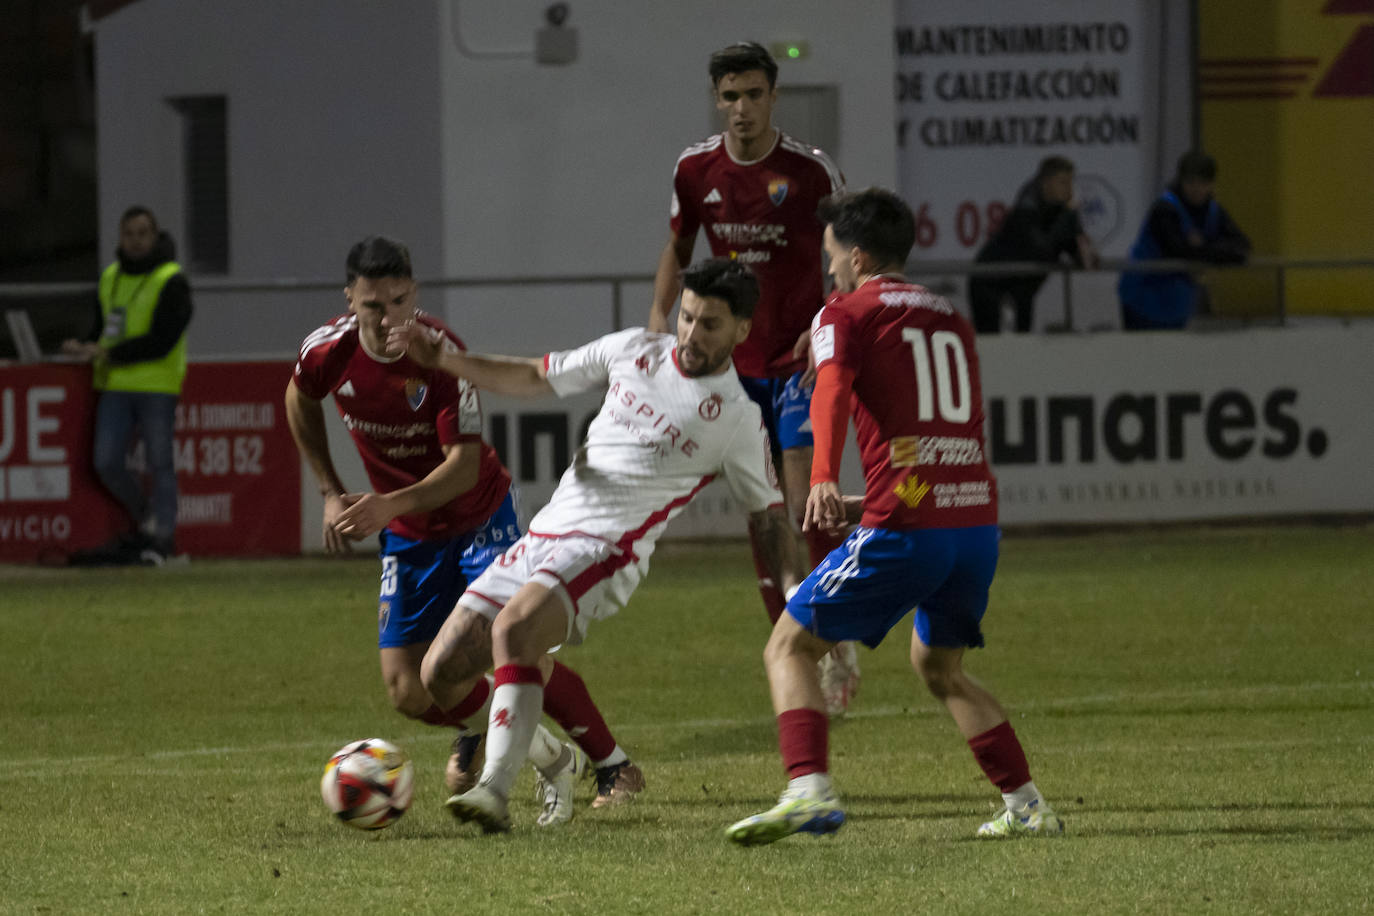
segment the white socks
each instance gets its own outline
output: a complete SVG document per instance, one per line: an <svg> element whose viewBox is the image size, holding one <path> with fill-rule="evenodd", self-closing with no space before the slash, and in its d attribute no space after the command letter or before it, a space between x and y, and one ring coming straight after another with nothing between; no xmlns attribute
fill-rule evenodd
<svg viewBox="0 0 1374 916"><path fill-rule="evenodd" d="M815 799L823 799L833 794L832 784L828 773L816 772L790 779L787 791L799 793L804 797Z"/></svg>
<svg viewBox="0 0 1374 916"><path fill-rule="evenodd" d="M1034 802L1038 806L1043 805L1044 800L1032 780L1010 793L1002 793L1007 808L1015 814Z"/></svg>
<svg viewBox="0 0 1374 916"><path fill-rule="evenodd" d="M561 769L560 762L567 764L564 759L565 747L542 723L537 726L529 747L528 759L546 778L550 778Z"/></svg>
<svg viewBox="0 0 1374 916"><path fill-rule="evenodd" d="M625 762L629 759L627 754L617 743L610 755L601 760L592 761L594 765L597 769L604 767L611 766Z"/></svg>
<svg viewBox="0 0 1374 916"><path fill-rule="evenodd" d="M543 684L517 683L505 683L496 687L491 698L485 764L479 781L507 799L516 776L531 751L537 730L541 729ZM561 747L558 742L553 741L555 758Z"/></svg>

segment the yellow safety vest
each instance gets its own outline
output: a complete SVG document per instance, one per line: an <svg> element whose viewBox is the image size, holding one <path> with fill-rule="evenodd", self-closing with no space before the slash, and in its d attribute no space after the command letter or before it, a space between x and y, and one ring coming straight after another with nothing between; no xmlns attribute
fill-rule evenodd
<svg viewBox="0 0 1374 916"><path fill-rule="evenodd" d="M182 270L178 263L170 260L147 273L132 275L123 273L117 262L110 265L102 274L99 286L99 297L104 323L99 343L108 348L125 340L143 335L149 331L160 295L167 281ZM187 368L186 337L184 332L171 350L160 359L121 365L110 364L106 359L98 359L94 366L93 386L100 390L179 394Z"/></svg>

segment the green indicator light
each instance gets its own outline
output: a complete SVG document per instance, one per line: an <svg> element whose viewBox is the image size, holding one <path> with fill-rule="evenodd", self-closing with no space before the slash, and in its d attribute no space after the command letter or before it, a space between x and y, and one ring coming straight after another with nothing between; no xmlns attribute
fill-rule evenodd
<svg viewBox="0 0 1374 916"><path fill-rule="evenodd" d="M803 60L809 57L810 51L809 41L804 40L796 41L775 41L771 43L769 49L774 58L795 61Z"/></svg>

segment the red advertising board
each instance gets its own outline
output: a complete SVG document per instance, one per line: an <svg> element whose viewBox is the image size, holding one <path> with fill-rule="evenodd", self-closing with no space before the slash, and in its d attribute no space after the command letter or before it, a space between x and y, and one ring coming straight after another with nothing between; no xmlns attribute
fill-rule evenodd
<svg viewBox="0 0 1374 916"><path fill-rule="evenodd" d="M300 551L300 462L283 413L282 396L293 364L284 362L195 363L190 366L177 412L175 458L179 486L177 548L190 556L294 554ZM89 366L54 364L0 367L0 562L32 562L104 543L127 525L123 512L102 489L91 466L91 437L96 395L91 389ZM139 447L130 454L131 467L143 466Z"/></svg>

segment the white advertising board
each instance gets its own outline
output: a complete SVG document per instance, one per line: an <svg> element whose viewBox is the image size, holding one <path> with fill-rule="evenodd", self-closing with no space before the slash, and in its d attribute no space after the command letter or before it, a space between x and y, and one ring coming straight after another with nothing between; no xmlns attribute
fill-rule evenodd
<svg viewBox="0 0 1374 916"><path fill-rule="evenodd" d="M979 340L987 425L987 451L998 478L1003 524L1131 522L1374 511L1374 479L1367 470L1374 447L1374 360L1374 331L1357 326L1302 329L1260 329L1220 334L1107 334L1082 337L1050 336Z"/></svg>

